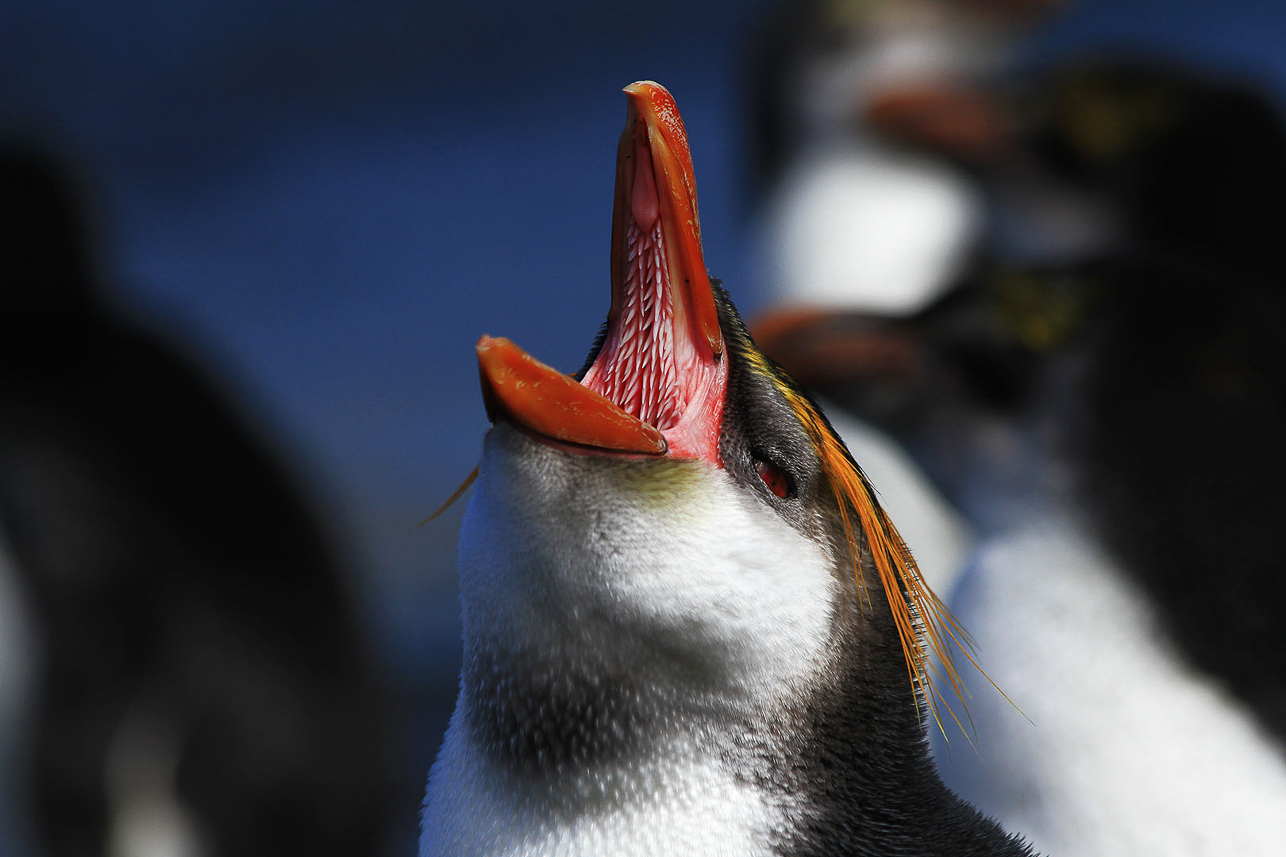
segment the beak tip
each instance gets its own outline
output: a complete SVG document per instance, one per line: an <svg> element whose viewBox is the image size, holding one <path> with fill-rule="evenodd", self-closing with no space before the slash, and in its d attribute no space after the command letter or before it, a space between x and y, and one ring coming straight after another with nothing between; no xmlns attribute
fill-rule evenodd
<svg viewBox="0 0 1286 857"><path fill-rule="evenodd" d="M639 80L623 88L631 105L637 109L641 109L650 103L653 111L658 111L662 109L677 111L673 96L663 85L651 80Z"/></svg>

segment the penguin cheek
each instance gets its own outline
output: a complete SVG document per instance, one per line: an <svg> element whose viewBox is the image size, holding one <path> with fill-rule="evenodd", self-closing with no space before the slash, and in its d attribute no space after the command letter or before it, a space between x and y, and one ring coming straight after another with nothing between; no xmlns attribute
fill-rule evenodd
<svg viewBox="0 0 1286 857"><path fill-rule="evenodd" d="M661 671L687 687L736 688L760 681L763 694L787 685L811 670L829 630L830 566L818 544L786 520L775 500L728 471L695 460L630 462L566 455L502 426L489 434L479 475L462 529L459 567L465 618L473 637L501 650L580 652L593 662L618 660L638 666L681 663L682 669Z"/></svg>

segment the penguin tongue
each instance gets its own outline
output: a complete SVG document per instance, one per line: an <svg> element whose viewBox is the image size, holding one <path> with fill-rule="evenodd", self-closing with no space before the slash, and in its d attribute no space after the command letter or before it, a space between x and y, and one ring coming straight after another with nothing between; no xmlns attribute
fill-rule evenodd
<svg viewBox="0 0 1286 857"><path fill-rule="evenodd" d="M607 451L703 459L719 467L718 442L727 374L714 294L703 262L692 165L684 128L672 96L657 83L641 82L628 86L627 123L619 143L611 257L612 297L603 344L580 383L537 361L509 341L484 336L477 345L484 397L490 419L505 419L556 440Z"/></svg>

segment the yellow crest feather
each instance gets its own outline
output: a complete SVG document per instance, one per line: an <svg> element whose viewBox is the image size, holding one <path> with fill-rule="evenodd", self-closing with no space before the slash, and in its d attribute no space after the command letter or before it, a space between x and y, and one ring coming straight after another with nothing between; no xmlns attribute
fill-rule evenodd
<svg viewBox="0 0 1286 857"><path fill-rule="evenodd" d="M954 662L954 651L961 651L974 667L995 686L971 654L972 642L943 601L929 588L902 537L879 503L869 481L811 401L787 383L781 390L813 441L824 472L834 493L860 593L865 593L865 581L854 518L865 536L875 569L893 615L907 667L916 695L917 708L922 694L940 731L947 737L942 718L943 709L967 737L970 733L955 713L935 678L930 655L936 655L951 693L960 701L962 712L968 717L965 688Z"/></svg>
<svg viewBox="0 0 1286 857"><path fill-rule="evenodd" d="M479 474L479 467L475 467L469 475L465 478L463 482L453 493L436 511L416 525L417 527L422 526L432 521L448 509L455 501L461 497L477 478Z"/></svg>

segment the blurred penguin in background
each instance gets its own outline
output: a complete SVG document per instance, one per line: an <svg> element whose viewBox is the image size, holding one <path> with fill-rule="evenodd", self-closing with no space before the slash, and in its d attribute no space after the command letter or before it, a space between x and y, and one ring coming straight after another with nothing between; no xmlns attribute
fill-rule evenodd
<svg viewBox="0 0 1286 857"><path fill-rule="evenodd" d="M751 69L752 183L763 223L769 309L751 324L774 356L806 370L807 382L828 396L850 390L853 370L893 373L906 356L906 344L893 338L818 336L831 319L861 312L906 317L936 302L971 270L986 224L986 188L971 172L876 128L906 127L954 151L973 154L991 150L1008 118L986 99L972 96L1004 71L1013 45L1059 3L1048 0L897 0L827 0L823 2L781 4L763 27ZM934 587L945 592L971 552L972 526L945 500L903 448L856 409L837 400L827 413L872 477ZM792 350L807 349L808 360L792 359Z"/></svg>
<svg viewBox="0 0 1286 857"><path fill-rule="evenodd" d="M987 198L987 227L971 259L938 298L905 310L835 305L800 313L787 303L760 323L756 338L792 373L899 439L979 534L978 548L950 596L953 609L977 642L982 665L1029 719L985 689L972 697L978 747L942 754L944 780L1003 822L1025 830L1038 850L1061 855L1276 855L1286 839L1286 758L1282 754L1286 648L1284 565L1286 505L1274 487L1286 472L1286 346L1276 329L1286 314L1286 273L1276 244L1286 225L1286 134L1277 102L1246 86L1167 66L1101 58L1063 63L1026 87L1003 82L963 98L1002 116L986 145L958 146L929 125L892 112L866 114L868 133L971 175Z"/></svg>
<svg viewBox="0 0 1286 857"><path fill-rule="evenodd" d="M1004 72L1015 44L1059 2L1042 0L821 0L808 4L784 3L764 27L751 72L752 184L762 206L772 277L766 285L771 296L797 309L833 310L843 308L907 315L941 296L969 264L986 223L985 189L973 175L920 146L906 146L892 128L963 155L980 156L993 150L1009 118L985 94Z"/></svg>
<svg viewBox="0 0 1286 857"><path fill-rule="evenodd" d="M346 579L329 538L266 445L222 392L161 338L113 314L100 294L95 248L77 182L41 150L9 143L0 151L0 473L0 528L11 577L4 596L23 598L35 651L19 770L5 772L23 801L31 849L37 854L350 855L378 853L387 847L387 818L397 797L389 774L388 709Z"/></svg>

